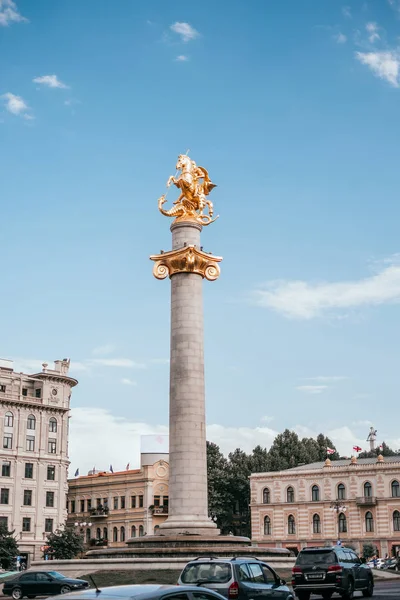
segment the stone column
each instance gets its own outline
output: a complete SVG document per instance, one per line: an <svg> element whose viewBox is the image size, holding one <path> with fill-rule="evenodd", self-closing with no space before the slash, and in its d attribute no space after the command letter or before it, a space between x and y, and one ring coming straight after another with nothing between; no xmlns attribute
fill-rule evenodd
<svg viewBox="0 0 400 600"><path fill-rule="evenodd" d="M164 535L191 534L218 536L219 532L214 522L208 517L205 403L204 371L202 277L213 279L218 278L219 268L217 264L221 259L205 253L200 248L200 233L202 228L199 223L190 222L174 222L171 226L173 251L151 258L157 261L154 268L155 276L161 278L169 275L171 279L171 335L170 358L170 411L169 436L169 515L166 521L160 525L159 533Z"/></svg>

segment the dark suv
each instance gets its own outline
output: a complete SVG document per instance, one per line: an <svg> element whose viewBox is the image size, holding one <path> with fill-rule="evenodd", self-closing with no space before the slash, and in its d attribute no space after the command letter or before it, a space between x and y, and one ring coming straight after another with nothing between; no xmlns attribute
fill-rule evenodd
<svg viewBox="0 0 400 600"><path fill-rule="evenodd" d="M283 580L276 574L274 570L265 563L255 558L241 558L199 558L189 562L182 571L178 581L178 585L197 585L212 589L230 600L253 600L256 595L259 600L294 600L294 595Z"/></svg>
<svg viewBox="0 0 400 600"><path fill-rule="evenodd" d="M299 600L309 600L311 594L323 595L324 600L329 600L334 592L339 593L344 600L352 599L355 591L360 590L365 598L373 596L374 581L371 569L363 563L352 549L339 546L334 547L304 548L299 554L292 572L292 586Z"/></svg>

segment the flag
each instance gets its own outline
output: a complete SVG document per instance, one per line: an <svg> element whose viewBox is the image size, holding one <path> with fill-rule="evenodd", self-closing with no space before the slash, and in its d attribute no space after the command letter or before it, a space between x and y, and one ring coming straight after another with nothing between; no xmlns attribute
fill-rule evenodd
<svg viewBox="0 0 400 600"><path fill-rule="evenodd" d="M353 448L354 451L358 453L362 451L362 448L357 445L354 445Z"/></svg>
<svg viewBox="0 0 400 600"><path fill-rule="evenodd" d="M382 443L379 447L379 450L383 450L383 445Z"/></svg>
<svg viewBox="0 0 400 600"><path fill-rule="evenodd" d="M126 470L129 470L130 464L129 462L126 466Z"/></svg>
<svg viewBox="0 0 400 600"><path fill-rule="evenodd" d="M112 465L110 465L110 469L109 469L111 473L114 473Z"/></svg>
<svg viewBox="0 0 400 600"><path fill-rule="evenodd" d="M328 455L334 454L335 452L335 450L328 447L326 449Z"/></svg>
<svg viewBox="0 0 400 600"><path fill-rule="evenodd" d="M74 476L77 477L79 476L79 467L76 471Z"/></svg>

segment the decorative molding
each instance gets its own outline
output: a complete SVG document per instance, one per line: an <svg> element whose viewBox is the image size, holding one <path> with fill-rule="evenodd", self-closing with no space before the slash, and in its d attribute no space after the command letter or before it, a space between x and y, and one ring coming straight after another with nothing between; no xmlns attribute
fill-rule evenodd
<svg viewBox="0 0 400 600"><path fill-rule="evenodd" d="M218 263L222 261L222 257L215 256L204 252L193 245L189 245L178 249L170 251L157 255L150 256L150 260L154 261L153 274L157 279L164 279L169 276L170 278L174 275L180 273L195 273L210 281L216 280L220 274L220 270Z"/></svg>

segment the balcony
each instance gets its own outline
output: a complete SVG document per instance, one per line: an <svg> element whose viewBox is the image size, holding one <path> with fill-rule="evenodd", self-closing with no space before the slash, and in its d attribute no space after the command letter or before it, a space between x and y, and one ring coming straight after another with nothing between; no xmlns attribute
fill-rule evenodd
<svg viewBox="0 0 400 600"><path fill-rule="evenodd" d="M374 496L361 496L363 497L358 497L356 498L356 502L357 506L375 506L377 503L377 498Z"/></svg>
<svg viewBox="0 0 400 600"><path fill-rule="evenodd" d="M151 508L153 515L168 514L168 506L156 506Z"/></svg>
<svg viewBox="0 0 400 600"><path fill-rule="evenodd" d="M109 514L109 508L107 507L99 507L97 508L93 508L89 510L89 514L92 519L107 518Z"/></svg>

